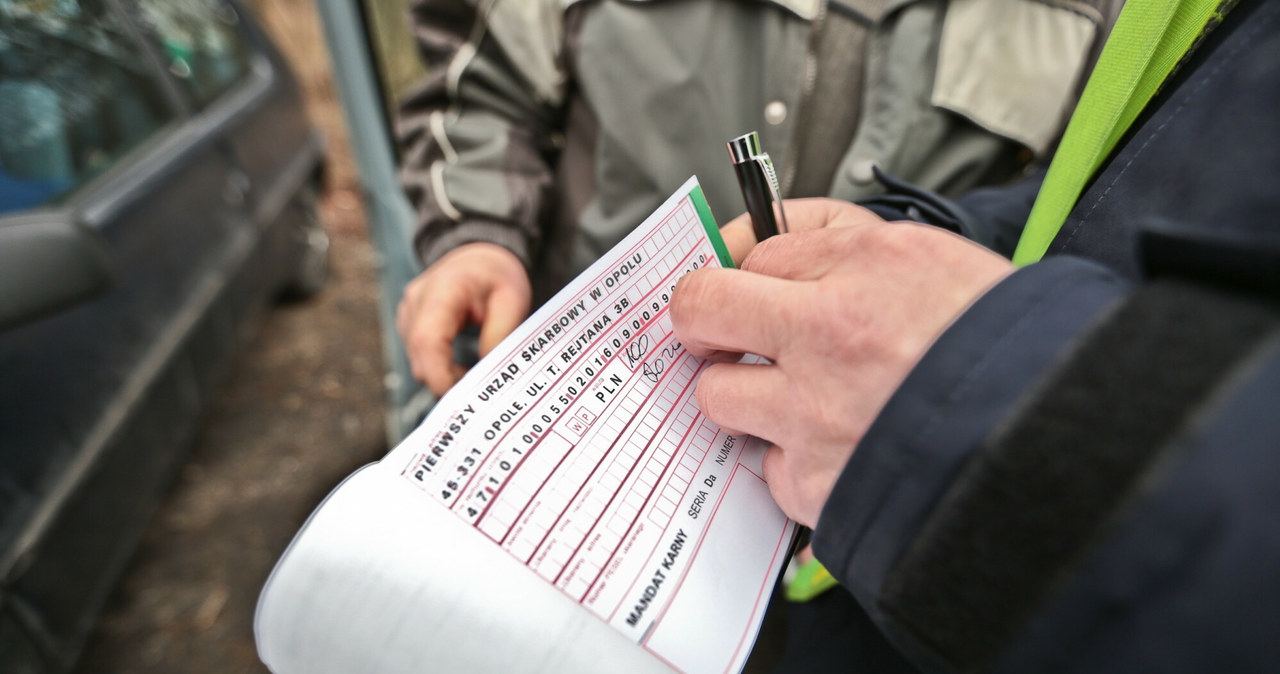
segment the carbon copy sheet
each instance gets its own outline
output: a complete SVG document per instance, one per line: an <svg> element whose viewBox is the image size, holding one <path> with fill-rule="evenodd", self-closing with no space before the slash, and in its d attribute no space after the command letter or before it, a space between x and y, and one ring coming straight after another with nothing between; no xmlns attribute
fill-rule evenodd
<svg viewBox="0 0 1280 674"><path fill-rule="evenodd" d="M702 267L721 265L727 257L696 179L692 178L647 221L528 320L444 397L423 425L380 464L435 501L559 591L676 669L687 671L737 671L746 660L778 574L784 566L795 526L777 509L761 476L762 441L726 434L700 412L693 391L706 363L688 354L673 333L667 306L679 277Z"/></svg>

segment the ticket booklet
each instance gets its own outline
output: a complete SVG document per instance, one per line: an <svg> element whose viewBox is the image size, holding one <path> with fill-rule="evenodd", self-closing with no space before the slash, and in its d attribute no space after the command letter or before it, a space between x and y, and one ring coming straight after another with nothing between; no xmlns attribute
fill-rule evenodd
<svg viewBox="0 0 1280 674"><path fill-rule="evenodd" d="M260 658L277 674L328 672L738 672L746 662L795 533L795 525L775 506L761 474L764 441L727 434L701 414L693 392L706 362L688 354L673 334L667 306L677 279L696 268L733 265L695 177L690 179L637 229L529 318L447 393L418 428L382 459L353 473L319 505L278 562L259 598L254 628Z"/></svg>

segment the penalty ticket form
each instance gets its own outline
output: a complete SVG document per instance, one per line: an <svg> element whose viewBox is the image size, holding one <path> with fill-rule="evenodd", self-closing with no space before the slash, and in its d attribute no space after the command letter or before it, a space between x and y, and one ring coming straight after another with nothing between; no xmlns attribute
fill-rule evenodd
<svg viewBox="0 0 1280 674"><path fill-rule="evenodd" d="M526 321L442 398L422 425L375 467L436 507L448 510L474 538L495 547L571 601L673 669L689 672L735 672L745 664L777 578L786 564L795 527L773 503L761 473L764 441L728 434L701 414L693 392L707 361L691 356L673 334L668 308L673 288L683 275L703 267L732 265L695 177L691 179L637 229Z"/></svg>

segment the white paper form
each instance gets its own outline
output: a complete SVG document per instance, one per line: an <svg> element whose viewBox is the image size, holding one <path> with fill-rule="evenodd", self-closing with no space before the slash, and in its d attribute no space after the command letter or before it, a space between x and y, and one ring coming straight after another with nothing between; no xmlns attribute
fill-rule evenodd
<svg viewBox="0 0 1280 674"><path fill-rule="evenodd" d="M696 380L707 363L689 355L674 336L667 307L678 278L695 269L720 265L722 245L696 180L692 178L635 231L528 320L444 397L421 427L379 464L443 505L564 594L679 670L712 672L737 671L745 662L778 573L784 566L794 527L772 502L760 473L763 442L725 433L701 414L694 397Z"/></svg>

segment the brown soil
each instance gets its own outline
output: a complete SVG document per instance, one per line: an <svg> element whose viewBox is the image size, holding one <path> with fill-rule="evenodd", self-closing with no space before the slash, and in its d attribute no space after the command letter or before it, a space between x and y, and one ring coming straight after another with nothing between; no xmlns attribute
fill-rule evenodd
<svg viewBox="0 0 1280 674"><path fill-rule="evenodd" d="M256 656L251 623L259 590L279 555L315 505L349 472L385 454L383 368L378 328L376 275L364 215L319 24L310 0L260 2L262 19L292 63L309 96L309 115L327 136L330 181L320 205L332 238L332 278L328 287L309 301L273 308L257 336L240 355L210 411L169 496L161 504L83 654L79 671L98 673L242 673L266 671Z"/></svg>

